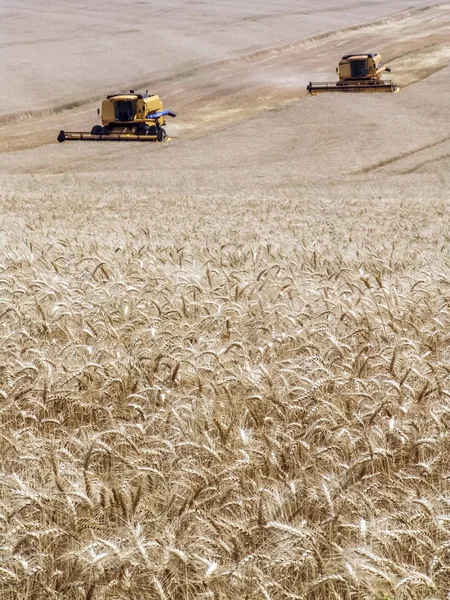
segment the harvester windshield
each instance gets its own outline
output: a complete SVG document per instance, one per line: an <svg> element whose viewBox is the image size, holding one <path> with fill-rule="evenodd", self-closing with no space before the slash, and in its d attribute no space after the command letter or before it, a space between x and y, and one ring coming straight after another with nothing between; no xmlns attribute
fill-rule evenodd
<svg viewBox="0 0 450 600"><path fill-rule="evenodd" d="M367 59L356 60L351 60L350 64L351 70L351 78L362 78L368 76L368 63Z"/></svg>
<svg viewBox="0 0 450 600"><path fill-rule="evenodd" d="M137 108L137 100L119 100L115 101L114 100L115 116L116 121L122 122L133 121L136 114Z"/></svg>

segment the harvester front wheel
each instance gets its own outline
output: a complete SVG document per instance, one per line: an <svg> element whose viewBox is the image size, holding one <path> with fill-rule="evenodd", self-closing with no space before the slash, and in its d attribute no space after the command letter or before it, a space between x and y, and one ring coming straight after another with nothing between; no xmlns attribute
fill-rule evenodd
<svg viewBox="0 0 450 600"><path fill-rule="evenodd" d="M167 136L166 132L164 128L160 127L157 132L157 133L156 137L158 142L160 142L164 141L167 137Z"/></svg>
<svg viewBox="0 0 450 600"><path fill-rule="evenodd" d="M148 135L150 131L150 126L144 123L141 123L137 128L137 135L143 136L144 135Z"/></svg>
<svg viewBox="0 0 450 600"><path fill-rule="evenodd" d="M91 135L100 135L103 133L103 129L102 126L98 125L96 125L92 127L91 131Z"/></svg>

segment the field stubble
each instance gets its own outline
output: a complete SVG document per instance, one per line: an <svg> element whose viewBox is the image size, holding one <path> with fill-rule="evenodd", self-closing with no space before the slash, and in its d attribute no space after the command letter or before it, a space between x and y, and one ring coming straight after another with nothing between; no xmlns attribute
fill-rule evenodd
<svg viewBox="0 0 450 600"><path fill-rule="evenodd" d="M391 197L377 198L376 207L345 194L337 204L328 193L311 204L294 191L252 198L181 197L168 208L164 198L154 195L145 218L138 199L127 198L127 222L113 198L90 203L93 212L75 210L69 227L66 220L66 201L50 196L37 208L7 197L10 235L4 233L1 277L1 353L0 516L1 544L0 591L2 599L109 600L239 598L442 598L449 585L449 548L450 364L449 360L450 296L447 211L444 201L431 198L428 206ZM189 219L179 220L181 205Z"/></svg>

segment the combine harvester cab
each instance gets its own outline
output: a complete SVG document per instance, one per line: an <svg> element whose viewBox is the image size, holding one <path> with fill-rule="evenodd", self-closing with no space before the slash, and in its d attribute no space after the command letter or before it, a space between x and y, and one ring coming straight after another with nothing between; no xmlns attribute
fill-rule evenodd
<svg viewBox="0 0 450 600"><path fill-rule="evenodd" d="M142 93L135 93L133 89L127 94L117 94L109 95L101 104L101 119L102 125L94 125L90 132L70 132L61 130L57 138L59 143L69 140L102 141L168 141L169 139L164 128L166 123L165 116L176 117L175 113L169 110L164 110L161 100L158 95L149 95L148 92ZM100 108L97 113L100 115Z"/></svg>
<svg viewBox="0 0 450 600"><path fill-rule="evenodd" d="M382 63L381 54L350 54L342 57L336 70L340 79L336 82L310 82L307 87L307 91L314 95L325 92L382 92L393 93L398 92L400 88L391 80L382 80L382 72L390 72L390 68L386 66Z"/></svg>

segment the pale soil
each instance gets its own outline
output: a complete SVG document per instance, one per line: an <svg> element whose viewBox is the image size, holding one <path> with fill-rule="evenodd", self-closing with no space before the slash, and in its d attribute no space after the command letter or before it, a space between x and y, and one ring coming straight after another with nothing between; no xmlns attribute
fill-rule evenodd
<svg viewBox="0 0 450 600"><path fill-rule="evenodd" d="M450 58L450 4L425 5L421 2L283 2L249 2L81 3L9 2L1 2L2 78L9 77L0 117L1 252L0 257L0 423L0 533L5 541L0 550L0 594L4 599L128 600L148 591L148 598L286 599L445 598L449 588L448 476L450 395L449 312ZM89 130L96 120L97 97L141 83L157 92L178 115L167 127L173 139L165 144L55 142L59 129ZM308 80L334 80L338 57L352 51L381 51L401 89L398 94L306 95Z"/></svg>
<svg viewBox="0 0 450 600"><path fill-rule="evenodd" d="M315 2L284 0L274 3L267 0L253 3L243 0L213 2L174 0L133 1L129 2L100 0L87 4L76 1L55 0L50 3L45 0L30 1L2 0L0 7L0 78L4 83L0 115L43 109L94 98L119 87L136 86L141 82L154 85L159 89L161 80L211 62L297 41L318 33L375 20L386 15L426 5L423 1L404 1L340 2L339 7L326 0Z"/></svg>

